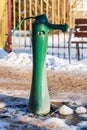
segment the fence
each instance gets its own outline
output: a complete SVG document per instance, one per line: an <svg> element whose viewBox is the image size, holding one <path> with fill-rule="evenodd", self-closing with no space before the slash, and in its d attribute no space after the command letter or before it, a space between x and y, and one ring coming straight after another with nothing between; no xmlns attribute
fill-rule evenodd
<svg viewBox="0 0 87 130"><path fill-rule="evenodd" d="M74 22L75 18L82 18L87 17L87 9L86 11L87 4L86 0L12 0L12 28L14 29L16 27L17 23L21 21L24 18L28 16L34 16L45 13L47 16L49 20L49 22L57 24L61 24L66 23L69 25L69 29L70 28L74 26ZM27 48L31 50L31 36L32 20L28 20L30 21L25 21L24 23L14 35L12 38L12 46L13 50L16 50L18 48L20 48L27 49ZM67 46L68 36L68 34L63 34L60 32L62 31L52 31L54 32L50 34L52 35L49 35L48 54L49 54L51 49L52 49L52 54L53 56L56 52L59 57L61 55L61 51L62 51L63 57L67 57L66 56L68 52L67 51L68 44ZM11 0L7 0L10 1L11 1ZM55 39L56 37L56 41ZM61 36L62 34L62 37Z"/></svg>

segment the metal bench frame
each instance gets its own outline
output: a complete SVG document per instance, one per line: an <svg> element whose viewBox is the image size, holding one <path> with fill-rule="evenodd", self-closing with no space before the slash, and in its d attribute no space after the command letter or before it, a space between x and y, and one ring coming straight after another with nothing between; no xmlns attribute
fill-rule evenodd
<svg viewBox="0 0 87 130"><path fill-rule="evenodd" d="M77 54L78 60L80 60L80 55L79 44L87 44L87 41L81 40L75 41L74 39L72 42L72 35L74 32L74 37L80 38L84 39L82 38L87 38L87 19L76 19L75 22L75 28L71 28L70 30L68 43L69 53L69 63L71 63L71 44L76 44Z"/></svg>

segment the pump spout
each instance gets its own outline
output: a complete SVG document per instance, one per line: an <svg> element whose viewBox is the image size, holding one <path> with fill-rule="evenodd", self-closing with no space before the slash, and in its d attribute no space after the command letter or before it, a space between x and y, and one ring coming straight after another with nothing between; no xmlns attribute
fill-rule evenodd
<svg viewBox="0 0 87 130"><path fill-rule="evenodd" d="M47 23L47 25L49 29L49 31L54 30L62 30L62 32L67 32L68 30L68 24L64 23L66 24L55 24Z"/></svg>

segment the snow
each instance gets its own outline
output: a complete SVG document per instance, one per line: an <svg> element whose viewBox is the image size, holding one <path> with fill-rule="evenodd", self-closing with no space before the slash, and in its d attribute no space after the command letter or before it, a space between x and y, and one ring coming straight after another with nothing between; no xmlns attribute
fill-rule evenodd
<svg viewBox="0 0 87 130"><path fill-rule="evenodd" d="M53 57L52 54L52 49L49 48L48 50L48 54L46 58L46 66L48 70L52 70L62 72L78 72L87 73L87 51L85 48L84 53L84 58L79 61L75 58L75 50L71 50L72 52L71 51L72 57L72 62L73 63L69 64L69 60L68 51L66 48L66 57L64 60L63 55L64 50L62 48L60 51L60 56L59 58L57 57L58 49L54 49L55 54L54 55ZM19 41L18 37L19 33L17 30L15 33L15 38L14 36L12 37L13 43L13 52L12 52L8 54L7 52L0 48L0 65L11 66L13 66L18 67L18 66L23 69L26 68L30 68L31 70L32 66L32 54L30 50L29 51L29 47L26 48L28 49L22 49L24 48L19 49L14 48L15 44L16 46L18 45L19 47ZM65 46L63 44L64 39L64 35L62 34L61 33L59 40L61 44L61 46ZM58 36L56 35L54 35L54 45L57 46L58 40ZM25 42L25 41L23 37L23 36L20 38L21 46L24 46ZM48 41L48 46L51 45L52 45L52 36L49 36ZM30 43L30 38L28 37L26 37L26 46L29 46L31 42ZM65 39L65 41L68 42L68 36L66 36ZM23 35L23 31L21 31L21 35ZM27 35L29 35L29 32L27 32ZM68 46L68 45L66 42L66 46ZM71 46L76 46L74 45L73 45ZM72 37L73 39L73 36Z"/></svg>
<svg viewBox="0 0 87 130"><path fill-rule="evenodd" d="M73 110L69 107L65 105L61 106L59 109L59 113L62 115L68 115L73 114Z"/></svg>
<svg viewBox="0 0 87 130"><path fill-rule="evenodd" d="M27 65L31 64L31 60L29 59L29 55L24 53L20 54L17 54L13 52L9 53L6 57L5 55L4 59L2 59L3 62L7 62L8 64L11 63L9 64L21 65L21 64L25 65L29 64Z"/></svg>
<svg viewBox="0 0 87 130"><path fill-rule="evenodd" d="M59 130L71 130L69 129L74 130L75 130L77 129L73 126L68 126L63 119L55 118L50 118L46 120L45 120L44 124L45 126L49 126L56 130L58 129Z"/></svg>
<svg viewBox="0 0 87 130"><path fill-rule="evenodd" d="M5 107L7 105L5 103L1 102L0 103L0 109Z"/></svg>
<svg viewBox="0 0 87 130"><path fill-rule="evenodd" d="M77 114L82 114L86 113L86 108L82 106L81 106L77 108L76 111Z"/></svg>
<svg viewBox="0 0 87 130"><path fill-rule="evenodd" d="M80 61L76 60L73 59L71 64L69 64L69 60L67 59L59 58L55 56L47 55L46 62L46 66L48 70L53 70L61 72L63 71L64 73L64 71L67 72L65 71L70 72L80 72L87 73L87 63L86 59ZM12 66L16 66L14 67L19 66L21 69L21 67L26 66L28 68L32 68L32 54L28 54L30 53L23 51L25 52L20 53L22 52L18 53L20 52L12 52L8 54L7 52L0 48L0 65Z"/></svg>
<svg viewBox="0 0 87 130"><path fill-rule="evenodd" d="M61 119L55 118L52 118L45 120L45 123L44 121L45 125L49 125L49 124L53 125L54 124L55 126L55 122L58 126L65 126L65 121Z"/></svg>

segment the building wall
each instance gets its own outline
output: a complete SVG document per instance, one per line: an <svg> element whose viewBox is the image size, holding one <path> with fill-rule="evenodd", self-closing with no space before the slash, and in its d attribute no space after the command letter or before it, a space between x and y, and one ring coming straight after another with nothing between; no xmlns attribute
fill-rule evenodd
<svg viewBox="0 0 87 130"><path fill-rule="evenodd" d="M8 16L7 5L7 3L8 5L7 0L0 0L0 47L4 48L5 44L7 41L7 36L4 34L8 33Z"/></svg>

